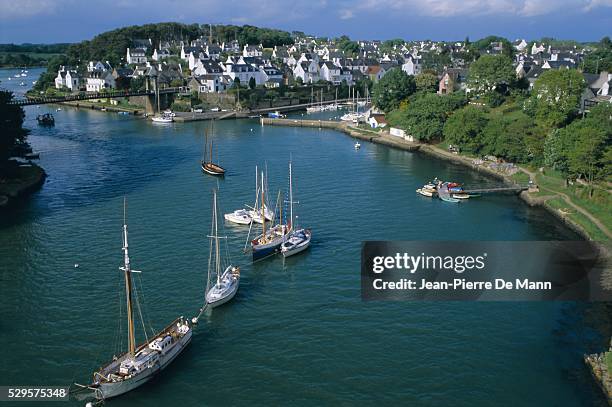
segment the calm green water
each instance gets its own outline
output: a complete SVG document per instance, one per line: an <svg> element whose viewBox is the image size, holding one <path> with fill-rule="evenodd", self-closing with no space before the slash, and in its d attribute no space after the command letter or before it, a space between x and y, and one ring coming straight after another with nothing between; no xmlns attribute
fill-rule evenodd
<svg viewBox="0 0 612 407"><path fill-rule="evenodd" d="M332 131L260 126L256 121L224 121L215 126L221 164L230 170L223 181L203 175L198 167L205 123L157 126L136 118L64 107L56 116L56 128L39 128L34 116L53 107L27 109L32 143L50 177L43 188L20 208L0 217L0 378L0 384L67 385L73 381L83 381L116 351L121 284L121 246L122 196L128 196L131 258L135 268L142 271L146 317L158 330L178 315L193 316L203 302L211 208L211 189L218 185L221 210L227 212L254 200L254 165L267 162L271 192L287 186L287 160L293 157L300 224L314 228L313 244L308 252L285 261L278 259L253 264L241 253L246 237L246 228L224 225L232 258L243 267L241 287L234 301L203 318L187 351L153 382L109 403L115 406L177 404L195 406L300 404L305 405L399 404L406 405L590 405L604 403L580 361L584 351L600 350L605 341L585 319L589 306L570 303L365 303L360 300L359 266L360 242L365 239L536 240L577 238L542 211L528 208L512 196L493 196L454 205L417 196L414 189L433 176L481 185L495 183L460 167L411 153L365 143L355 152L352 139Z"/></svg>

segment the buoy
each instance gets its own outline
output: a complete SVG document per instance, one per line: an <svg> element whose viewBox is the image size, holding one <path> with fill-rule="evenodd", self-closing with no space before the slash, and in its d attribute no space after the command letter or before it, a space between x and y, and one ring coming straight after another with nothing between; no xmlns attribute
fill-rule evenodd
<svg viewBox="0 0 612 407"><path fill-rule="evenodd" d="M74 266L75 268L79 268L79 264L77 263L75 263Z"/></svg>

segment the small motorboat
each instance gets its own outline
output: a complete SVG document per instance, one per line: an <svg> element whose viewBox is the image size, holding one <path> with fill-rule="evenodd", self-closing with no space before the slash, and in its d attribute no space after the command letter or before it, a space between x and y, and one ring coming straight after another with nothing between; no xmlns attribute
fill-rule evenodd
<svg viewBox="0 0 612 407"><path fill-rule="evenodd" d="M466 193L453 193L452 196L453 198L458 199L469 199L470 197L470 195Z"/></svg>
<svg viewBox="0 0 612 407"><path fill-rule="evenodd" d="M173 118L170 116L163 115L161 116L155 116L151 118L152 122L157 123L162 123L164 124L173 122Z"/></svg>
<svg viewBox="0 0 612 407"><path fill-rule="evenodd" d="M355 150L356 150L360 149L361 145L359 142L356 142L354 146Z"/></svg>
<svg viewBox="0 0 612 407"><path fill-rule="evenodd" d="M52 126L54 125L55 121L54 122L54 118L50 113L46 113L37 116L37 120L39 125Z"/></svg>
<svg viewBox="0 0 612 407"><path fill-rule="evenodd" d="M55 110L57 111L58 111L58 112L62 110L61 107L59 107Z"/></svg>
<svg viewBox="0 0 612 407"><path fill-rule="evenodd" d="M424 188L418 188L420 189L416 189L416 192L424 196L428 197L432 197L437 193L435 192L437 191Z"/></svg>
<svg viewBox="0 0 612 407"><path fill-rule="evenodd" d="M310 229L299 229L290 233L289 237L286 241L281 244L281 253L284 258L297 254L307 249L310 243L312 234Z"/></svg>
<svg viewBox="0 0 612 407"><path fill-rule="evenodd" d="M224 218L228 221L234 223L243 225L247 225L251 223L252 219L247 210L244 209L240 209L230 213L224 214Z"/></svg>

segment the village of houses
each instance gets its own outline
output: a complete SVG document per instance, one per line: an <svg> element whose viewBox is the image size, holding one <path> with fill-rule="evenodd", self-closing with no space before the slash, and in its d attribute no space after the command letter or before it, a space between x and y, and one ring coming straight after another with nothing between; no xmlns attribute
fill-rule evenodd
<svg viewBox="0 0 612 407"><path fill-rule="evenodd" d="M339 49L335 40L322 41L308 36L294 38L294 44L265 50L262 45L247 44L241 47L237 41L217 43L204 36L188 43L181 41L166 41L155 44L149 39L133 39L133 46L126 49L123 66L113 66L103 61L88 61L86 71L64 66L60 67L55 80L55 88L73 91L99 92L105 89L114 89L119 82L141 77L155 77L159 89L180 85L204 98L208 95L225 93L238 83L242 86L273 88L281 86L304 86L325 82L332 85L345 84L351 86L366 78L375 83L392 69L400 69L409 75L416 75L426 69L431 71L433 67L426 65L427 57L447 51L450 55L451 64L435 70L439 78L438 93L443 94L466 88L468 66L461 58L467 45L463 42L452 43L429 41L406 42L383 51L381 41L359 41L359 55L348 56ZM533 43L530 48L525 39L514 41L516 74L518 78L527 78L531 87L544 70L556 69L579 68L583 57L590 50L573 47L556 47L543 43ZM610 90L612 73L602 72L598 74L583 74L588 85L582 101L612 101ZM503 42L492 42L485 52L494 54L503 53ZM385 126L384 119L380 119L373 126Z"/></svg>

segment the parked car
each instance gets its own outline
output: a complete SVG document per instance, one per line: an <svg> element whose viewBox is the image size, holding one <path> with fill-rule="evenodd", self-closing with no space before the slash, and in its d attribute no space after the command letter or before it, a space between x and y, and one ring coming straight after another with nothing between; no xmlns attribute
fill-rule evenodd
<svg viewBox="0 0 612 407"><path fill-rule="evenodd" d="M203 109L201 108L196 108L191 110L193 111L191 112L196 113L203 113Z"/></svg>
<svg viewBox="0 0 612 407"><path fill-rule="evenodd" d="M213 107L215 108L211 108L210 111L213 112L218 112L221 110L217 107Z"/></svg>

